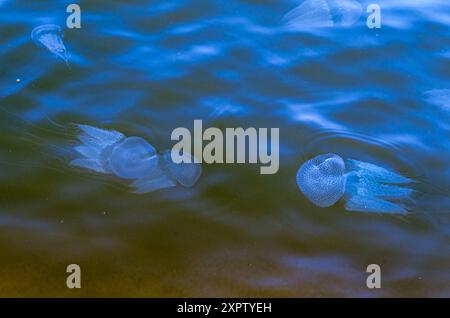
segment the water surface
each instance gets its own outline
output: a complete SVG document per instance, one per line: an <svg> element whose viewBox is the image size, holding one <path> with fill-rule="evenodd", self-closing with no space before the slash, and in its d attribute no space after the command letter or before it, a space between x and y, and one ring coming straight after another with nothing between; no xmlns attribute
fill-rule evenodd
<svg viewBox="0 0 450 318"><path fill-rule="evenodd" d="M81 0L82 29L65 30L65 45L71 56L70 67L30 41L30 31L37 25L49 23L65 26L67 1L16 1L0 1L0 216L0 296L412 296L450 296L450 111L427 101L422 94L429 90L450 88L450 5L446 0L423 1L377 1L382 7L382 28L370 30L365 24L366 12L353 27L320 29L309 32L288 32L281 27L281 18L302 1L236 1L191 0L123 1ZM194 119L203 119L207 127L280 127L280 172L274 175L260 175L258 165L203 165L202 177L193 188L172 188L144 195L131 194L126 186L113 177L97 175L68 167L68 152L74 137L73 122L117 129L127 135L143 137L158 149L171 148L170 134L175 127L192 127ZM414 210L405 217L347 212L341 203L325 210L310 203L296 187L295 172L304 161L322 153L333 153L386 167L418 181L418 196ZM82 266L82 289L75 291L65 288L65 267L73 262ZM365 268L374 262L382 267L382 289L367 290ZM360 1L365 9L370 1Z"/></svg>

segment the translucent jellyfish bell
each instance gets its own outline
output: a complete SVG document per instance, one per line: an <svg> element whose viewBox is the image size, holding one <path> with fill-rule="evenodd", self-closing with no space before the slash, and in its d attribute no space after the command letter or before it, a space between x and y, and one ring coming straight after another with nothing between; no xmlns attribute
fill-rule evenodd
<svg viewBox="0 0 450 318"><path fill-rule="evenodd" d="M153 170L158 164L158 159L156 149L145 140L139 137L129 137L122 141L114 147L109 160L109 164L113 173L122 178L127 179L136 179L142 177L149 171Z"/></svg>
<svg viewBox="0 0 450 318"><path fill-rule="evenodd" d="M161 158L161 166L171 178L175 180L183 186L188 187L192 187L197 181L200 178L202 170L200 164L196 163L193 156L184 152L182 156L183 162L176 164L172 159L171 151L169 150L162 153Z"/></svg>
<svg viewBox="0 0 450 318"><path fill-rule="evenodd" d="M140 137L127 137L123 134L114 130L106 130L86 125L77 125L82 133L77 137L82 144L73 148L81 157L75 159L70 162L70 165L86 169L105 174L112 174L122 179L133 180L131 185L134 189L134 192L139 194L151 192L163 188L173 187L179 184L186 187L192 186L198 179L201 173L201 167L197 164L176 164L169 160L166 151L159 155L156 149L144 139Z"/></svg>
<svg viewBox="0 0 450 318"><path fill-rule="evenodd" d="M62 39L64 35L62 28L56 25L52 24L46 24L35 27L32 31L31 36L34 43L39 46L43 46L47 48L51 52L62 59L68 64L69 55L66 49Z"/></svg>
<svg viewBox="0 0 450 318"><path fill-rule="evenodd" d="M317 28L339 26L352 26L360 17L363 10L361 4L355 0L305 0L303 3L286 14L283 19L286 28L292 30L299 30L313 28Z"/></svg>
<svg viewBox="0 0 450 318"><path fill-rule="evenodd" d="M297 183L301 191L311 202L320 207L330 207L342 198L345 202L345 209L350 211L392 213L407 214L405 204L411 201L413 190L405 185L415 182L398 174L376 165L351 159L343 159L335 154L324 154L316 157L304 163L297 172Z"/></svg>

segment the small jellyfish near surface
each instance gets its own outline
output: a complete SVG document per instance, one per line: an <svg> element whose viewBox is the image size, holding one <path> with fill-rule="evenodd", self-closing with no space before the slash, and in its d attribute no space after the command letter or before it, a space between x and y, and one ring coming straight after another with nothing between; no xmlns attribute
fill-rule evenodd
<svg viewBox="0 0 450 318"><path fill-rule="evenodd" d="M315 157L302 165L297 174L297 183L300 188L307 198L319 207L328 207L334 204L344 195L345 189L345 164L342 158L336 155L330 154Z"/></svg>
<svg viewBox="0 0 450 318"><path fill-rule="evenodd" d="M107 174L111 174L123 179L132 181L131 185L134 189L134 192L139 194L151 192L159 189L173 187L179 184L186 187L192 187L201 175L201 167L198 163L186 164L176 164L170 160L170 155L167 157L168 150L160 153L149 143L144 139L140 137L127 137L123 134L114 130L106 130L87 125L77 125L81 132L77 139L82 143L74 147L75 152L81 156L70 161L70 165L94 171L98 173Z"/></svg>
<svg viewBox="0 0 450 318"><path fill-rule="evenodd" d="M318 28L340 26L344 27L353 25L360 17L363 10L361 4L355 0L305 0L305 1L285 15L282 20L286 28L290 30L299 30L311 28Z"/></svg>
<svg viewBox="0 0 450 318"><path fill-rule="evenodd" d="M324 154L307 161L299 169L296 176L297 184L301 191L311 202L320 207L330 207L341 199L345 200L345 209L349 211L372 212L400 214L407 214L408 211L406 205L411 202L414 190L407 186L415 182L392 171L373 164L351 159L344 159L335 154Z"/></svg>
<svg viewBox="0 0 450 318"><path fill-rule="evenodd" d="M181 163L177 163L173 162L172 158L171 151L165 151L162 155L162 165L164 169L172 178L176 180L182 185L186 187L192 187L196 182L199 178L201 174L201 166L195 162L195 160L193 156L189 154L183 154L183 159Z"/></svg>
<svg viewBox="0 0 450 318"><path fill-rule="evenodd" d="M45 47L51 52L68 63L69 55L66 49L62 39L64 35L62 28L57 25L51 24L44 24L46 25L41 25L34 28L31 33L31 38L36 45Z"/></svg>

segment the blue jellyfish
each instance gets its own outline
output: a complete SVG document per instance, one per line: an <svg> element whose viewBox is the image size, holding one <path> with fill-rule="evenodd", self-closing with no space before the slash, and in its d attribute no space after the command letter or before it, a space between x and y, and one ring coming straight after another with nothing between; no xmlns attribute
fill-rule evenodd
<svg viewBox="0 0 450 318"><path fill-rule="evenodd" d="M183 163L177 164L172 161L170 151L165 151L160 153L149 143L144 139L140 137L127 137L123 134L114 130L106 130L87 125L76 125L82 133L77 137L81 143L73 148L81 157L76 158L71 161L70 165L90 170L104 174L111 174L125 180L130 180L135 193L141 194L150 192L164 188L174 187L178 184L185 187L191 187L196 183L201 174L201 166L192 160L191 163ZM183 156L188 156L188 154L183 154Z"/></svg>
<svg viewBox="0 0 450 318"><path fill-rule="evenodd" d="M109 157L109 165L114 174L125 179L136 179L155 169L158 165L158 158L156 149L141 137L129 137L120 142L113 148Z"/></svg>
<svg viewBox="0 0 450 318"><path fill-rule="evenodd" d="M39 46L43 46L51 52L68 63L69 58L69 54L66 49L62 39L64 35L62 28L56 25L52 24L44 24L46 25L41 25L34 28L31 33L31 38L35 44Z"/></svg>
<svg viewBox="0 0 450 318"><path fill-rule="evenodd" d="M282 20L286 28L290 30L298 30L314 28L341 26L345 27L353 25L360 17L363 10L361 4L354 0L306 0L301 4L292 10L285 15Z"/></svg>
<svg viewBox="0 0 450 318"><path fill-rule="evenodd" d="M320 207L330 207L341 199L345 200L345 209L349 211L389 213L396 214L407 214L406 203L411 202L412 195L415 191L407 186L415 181L376 165L352 159L344 159L335 154L322 154L304 163L299 169L296 176L297 184L301 191L311 202Z"/></svg>
<svg viewBox="0 0 450 318"><path fill-rule="evenodd" d="M162 166L169 176L183 186L188 187L192 187L196 183L199 178L201 174L201 165L194 163L196 161L192 155L185 153L182 154L182 163L175 163L172 159L172 151L167 151L162 152Z"/></svg>

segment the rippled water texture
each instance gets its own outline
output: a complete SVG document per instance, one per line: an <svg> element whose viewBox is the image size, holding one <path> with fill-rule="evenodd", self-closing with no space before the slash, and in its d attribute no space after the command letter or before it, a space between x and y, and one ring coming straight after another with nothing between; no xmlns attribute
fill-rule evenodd
<svg viewBox="0 0 450 318"><path fill-rule="evenodd" d="M0 1L0 251L0 296L450 296L450 111L444 94L450 87L450 3L446 0L418 1L376 1L382 7L382 29L366 28L368 1L359 1L363 8L361 18L353 25L296 30L285 28L283 17L302 2L294 0L222 1L202 0L120 1L81 0L82 29L65 29L66 7L72 1ZM138 196L112 176L95 174L69 166L77 133L74 124L81 123L144 138L157 149L171 149L170 132L177 127L192 128L194 119L203 119L205 127L280 127L280 171L274 175L259 175L259 165L202 165L202 176L192 188L174 187ZM373 164L414 180L415 202L406 216L350 212L339 202L328 208L316 207L301 193L296 184L296 171L308 160L326 152ZM70 54L70 66L30 40L31 29L44 23L64 27L64 46ZM67 264L78 263L82 269L82 289L74 291L65 287ZM366 266L373 263L382 266L382 289L366 289Z"/></svg>

